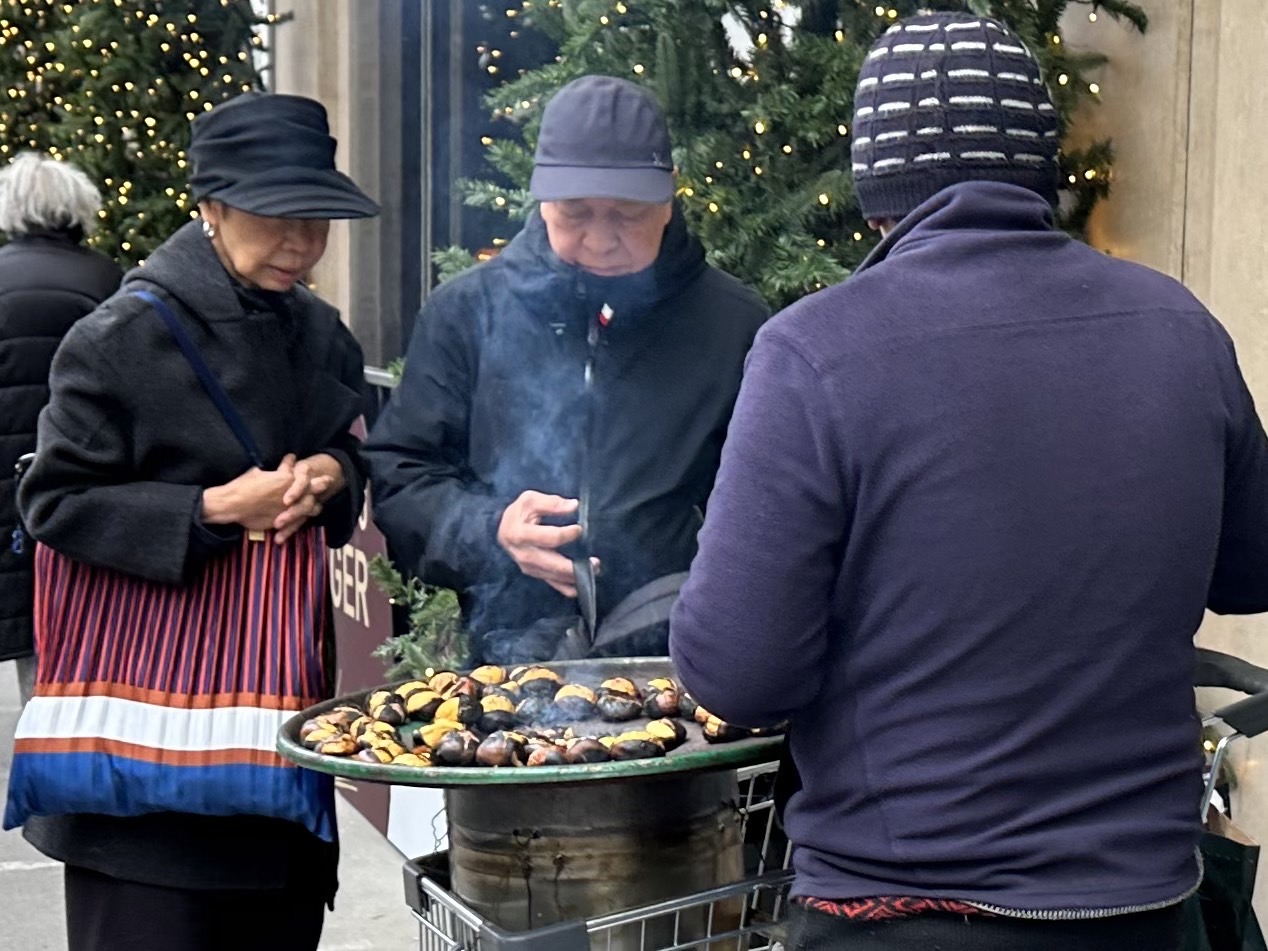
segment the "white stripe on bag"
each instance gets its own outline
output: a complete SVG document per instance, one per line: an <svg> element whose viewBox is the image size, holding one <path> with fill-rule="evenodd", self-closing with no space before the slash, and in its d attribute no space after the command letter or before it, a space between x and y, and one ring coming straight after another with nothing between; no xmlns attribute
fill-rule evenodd
<svg viewBox="0 0 1268 951"><path fill-rule="evenodd" d="M15 739L73 739L89 735L109 740L153 748L184 751L235 749L274 751L280 726L291 714L286 711L243 707L186 710L103 696L84 697L34 697L28 702L15 732Z"/></svg>

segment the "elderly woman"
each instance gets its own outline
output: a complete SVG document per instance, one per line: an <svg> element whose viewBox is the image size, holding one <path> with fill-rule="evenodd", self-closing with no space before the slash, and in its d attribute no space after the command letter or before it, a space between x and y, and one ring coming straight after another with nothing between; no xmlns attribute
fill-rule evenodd
<svg viewBox="0 0 1268 951"><path fill-rule="evenodd" d="M0 419L5 420L0 432L0 661L15 659L22 700L29 698L34 680L31 558L14 550L9 542L18 522L11 474L19 457L35 449L37 417L48 399L47 379L54 352L72 325L117 289L122 273L110 258L84 246L83 239L94 230L101 201L97 188L85 173L71 164L26 151L0 171L0 227L9 241L0 251Z"/></svg>
<svg viewBox="0 0 1268 951"><path fill-rule="evenodd" d="M303 530L320 526L330 547L344 545L362 508L364 480L357 441L348 430L361 411L362 353L336 312L301 285L325 251L330 220L374 216L379 208L334 165L335 146L322 105L300 97L249 92L199 116L193 123L189 156L201 220L182 227L125 278L121 291L71 330L54 361L50 403L40 419L37 458L18 493L29 532L44 546L79 562L170 585L191 584L253 535L271 533L270 545L295 544ZM317 948L326 905L334 895L337 857L332 815L325 839L300 822L253 814L215 815L162 810L139 815L65 814L27 818L23 833L42 853L63 862L70 951ZM259 451L254 465L214 399L204 390L160 311L173 315L216 378ZM246 665L302 664L332 641L326 638L278 661L272 644ZM28 711L46 697L43 657L37 694ZM302 585L312 579L281 576L279 584ZM233 590L210 609L227 611Z"/></svg>

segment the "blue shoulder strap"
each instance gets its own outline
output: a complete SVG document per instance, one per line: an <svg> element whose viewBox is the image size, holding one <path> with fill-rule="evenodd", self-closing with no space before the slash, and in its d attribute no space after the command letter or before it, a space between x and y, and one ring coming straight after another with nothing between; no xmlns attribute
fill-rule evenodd
<svg viewBox="0 0 1268 951"><path fill-rule="evenodd" d="M148 302L161 316L209 395L256 467L264 468L262 457L250 432L225 391L199 352L196 346L169 307L157 296L149 291L137 290L129 293Z"/></svg>

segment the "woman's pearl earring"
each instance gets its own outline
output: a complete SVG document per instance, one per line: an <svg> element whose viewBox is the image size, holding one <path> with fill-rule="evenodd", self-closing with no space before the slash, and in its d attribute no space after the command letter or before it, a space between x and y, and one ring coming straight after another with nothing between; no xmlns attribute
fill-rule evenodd
<svg viewBox="0 0 1268 951"><path fill-rule="evenodd" d="M216 235L216 231L213 225L205 219L202 222L202 229L205 236L209 239L213 239Z"/></svg>

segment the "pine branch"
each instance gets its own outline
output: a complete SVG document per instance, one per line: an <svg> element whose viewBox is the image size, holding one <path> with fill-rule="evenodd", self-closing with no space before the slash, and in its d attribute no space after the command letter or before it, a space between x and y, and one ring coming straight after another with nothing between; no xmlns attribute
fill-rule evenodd
<svg viewBox="0 0 1268 951"><path fill-rule="evenodd" d="M408 629L405 634L388 638L374 650L373 655L391 665L388 674L389 679L424 676L428 669L457 667L465 660L465 641L456 594L452 591L427 585L415 578L406 578L381 554L371 559L368 565L369 576L387 596L392 604L407 611Z"/></svg>
<svg viewBox="0 0 1268 951"><path fill-rule="evenodd" d="M472 253L460 247L451 246L433 251L431 258L432 263L436 266L439 281L443 283L479 263Z"/></svg>

